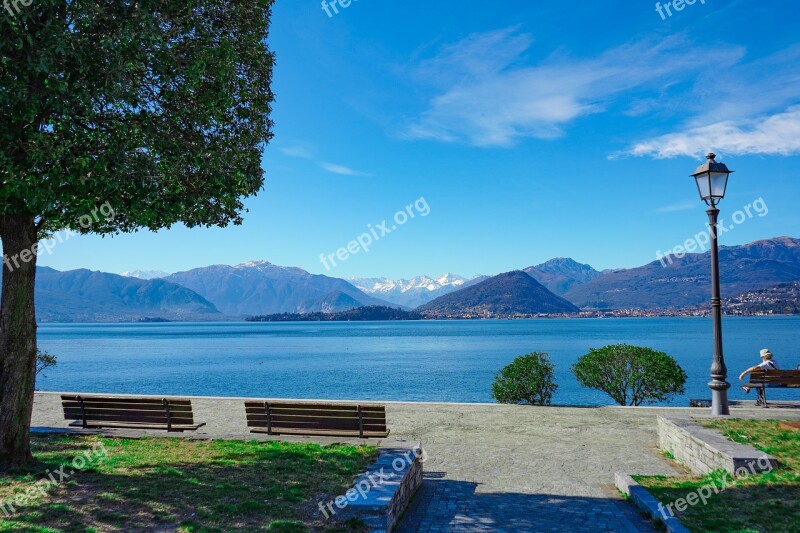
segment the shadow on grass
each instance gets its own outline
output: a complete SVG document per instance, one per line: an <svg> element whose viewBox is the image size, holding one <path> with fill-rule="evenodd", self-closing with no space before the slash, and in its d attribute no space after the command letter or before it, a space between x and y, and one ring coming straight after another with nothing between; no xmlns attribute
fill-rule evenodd
<svg viewBox="0 0 800 533"><path fill-rule="evenodd" d="M729 532L795 533L800 530L800 479L793 481L784 477L763 484L731 487L720 490L718 494L712 491L704 504L702 499L693 498L697 504L689 506L682 512L677 511L674 504L672 508L679 520L692 531ZM700 484L696 482L687 482L684 487L674 488L648 487L648 491L664 504L674 503L679 499L685 499L692 493L697 493Z"/></svg>
<svg viewBox="0 0 800 533"><path fill-rule="evenodd" d="M63 483L51 488L46 496L15 506L16 514L0 519L0 531L42 532L47 531L82 532L97 530L144 531L262 531L353 530L347 527L323 521L316 504L320 500L327 501L349 489L353 480L375 457L375 449L355 446L326 446L280 442L190 441L179 439L106 439L98 437L40 436L34 438L36 463L24 470L0 477L0 501L11 502L40 479L100 444L107 453L107 457L72 473Z"/></svg>

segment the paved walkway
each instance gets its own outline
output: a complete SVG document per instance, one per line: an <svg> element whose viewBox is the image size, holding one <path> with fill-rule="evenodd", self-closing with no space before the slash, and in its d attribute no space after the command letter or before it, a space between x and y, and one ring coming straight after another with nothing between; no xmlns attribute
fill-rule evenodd
<svg viewBox="0 0 800 533"><path fill-rule="evenodd" d="M472 406L444 404L434 405L417 404L412 407L400 406L391 410L391 425L399 433L421 441L428 456L424 467L426 474L423 486L398 527L398 532L470 531L579 532L605 531L620 532L655 531L633 506L621 500L612 484L615 472L676 475L680 474L656 449L657 437L656 416L660 414L706 416L708 409L592 408L548 408L521 406L480 405ZM748 404L747 409L733 409L734 416L758 418L775 417L800 420L800 409L755 409Z"/></svg>
<svg viewBox="0 0 800 533"><path fill-rule="evenodd" d="M674 475L679 473L656 449L656 415L665 413L704 416L708 409L590 408L553 408L476 404L387 403L387 413L392 439L420 440L426 453L424 485L398 526L398 532L491 531L527 532L654 531L632 506L621 500L612 483L615 472ZM224 398L197 398L193 400L196 420L208 424L191 436L199 438L255 438L247 432L242 399ZM58 395L37 392L34 408L33 426L65 428ZM733 416L800 420L800 409L736 409ZM355 439L315 439L324 442L359 442ZM110 432L106 433L166 435L162 432ZM259 435L259 439L277 438Z"/></svg>

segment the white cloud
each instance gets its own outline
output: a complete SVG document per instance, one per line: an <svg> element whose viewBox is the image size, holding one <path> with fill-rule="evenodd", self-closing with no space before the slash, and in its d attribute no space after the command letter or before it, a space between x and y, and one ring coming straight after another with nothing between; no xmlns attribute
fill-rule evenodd
<svg viewBox="0 0 800 533"><path fill-rule="evenodd" d="M664 135L641 141L622 153L613 155L649 156L658 159L686 156L698 157L710 151L722 154L737 155L757 154L768 155L787 155L800 154L800 105L791 107L782 113L765 116L755 120L723 121L704 126L690 128L684 131Z"/></svg>
<svg viewBox="0 0 800 533"><path fill-rule="evenodd" d="M369 174L362 172L354 170L346 166L327 162L320 163L320 167L329 172L341 175L352 176L368 176Z"/></svg>
<svg viewBox="0 0 800 533"><path fill-rule="evenodd" d="M448 142L464 142L479 146L507 146L522 138L530 137L547 139L561 136L567 125L581 116L604 111L614 97L633 89L657 89L659 84L671 83L670 77L732 65L742 57L743 50L738 47L712 49L693 46L682 36L672 36L660 40L650 39L625 44L608 50L594 58L574 59L561 54L553 55L533 66L526 65L525 55L533 44L530 36L517 34L513 28L481 34L473 34L460 42L446 47L434 58L421 63L413 73L416 78L436 87L438 94L429 101L428 106L405 130L408 137L435 139Z"/></svg>
<svg viewBox="0 0 800 533"><path fill-rule="evenodd" d="M302 146L297 145L293 146L280 148L280 150L283 154L291 157L295 157L305 159L313 159L313 154L311 150Z"/></svg>
<svg viewBox="0 0 800 533"><path fill-rule="evenodd" d="M668 213L691 210L696 208L699 202L695 201L691 202L689 201L685 201L683 202L679 202L658 208L655 211L659 213Z"/></svg>

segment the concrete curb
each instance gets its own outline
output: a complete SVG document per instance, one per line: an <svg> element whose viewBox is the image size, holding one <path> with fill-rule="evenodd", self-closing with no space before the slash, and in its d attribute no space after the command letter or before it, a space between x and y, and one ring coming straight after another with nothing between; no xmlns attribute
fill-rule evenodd
<svg viewBox="0 0 800 533"><path fill-rule="evenodd" d="M745 475L758 472L771 471L778 466L777 459L751 446L733 442L715 430L705 428L692 419L662 416L658 415L658 425L659 447L673 454L675 460L685 465L696 475L707 474L719 469L723 469L733 476Z"/></svg>
<svg viewBox="0 0 800 533"><path fill-rule="evenodd" d="M329 510L338 514L337 518L344 520L355 518L362 520L370 533L388 533L392 531L403 513L422 484L424 453L420 442L394 441L381 446L378 459L354 483L353 487L343 495L336 498Z"/></svg>
<svg viewBox="0 0 800 533"><path fill-rule="evenodd" d="M665 518L659 508L660 502L642 486L639 484L628 475L623 473L615 473L615 485L622 493L628 495L635 504L655 521L660 522L664 525L669 533L691 533L676 517L672 516Z"/></svg>

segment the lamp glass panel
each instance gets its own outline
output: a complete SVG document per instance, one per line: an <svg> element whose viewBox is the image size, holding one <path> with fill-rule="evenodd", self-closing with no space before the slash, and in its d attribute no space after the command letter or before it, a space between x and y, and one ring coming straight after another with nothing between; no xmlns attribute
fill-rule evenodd
<svg viewBox="0 0 800 533"><path fill-rule="evenodd" d="M711 197L711 186L708 173L702 173L704 174L696 175L695 177L698 189L701 199L706 200Z"/></svg>
<svg viewBox="0 0 800 533"><path fill-rule="evenodd" d="M711 195L715 198L723 198L725 194L729 173L712 172L710 176L710 181Z"/></svg>

